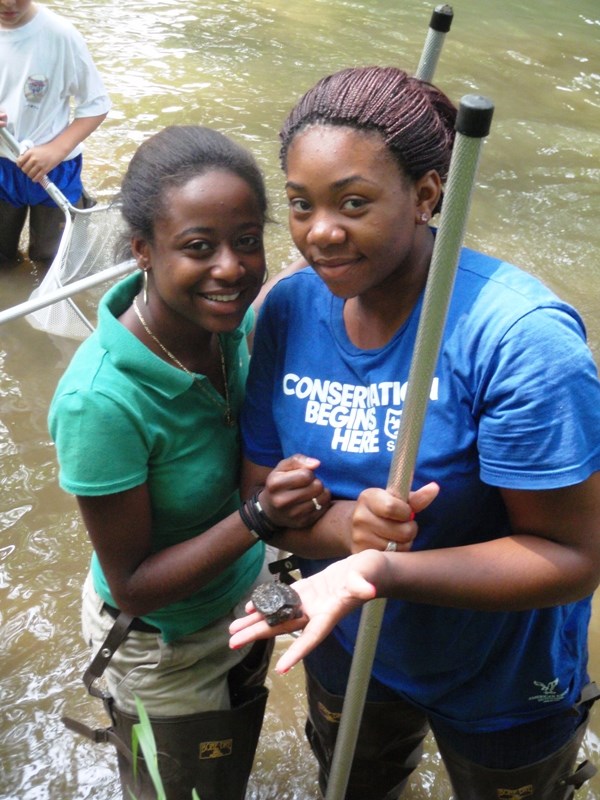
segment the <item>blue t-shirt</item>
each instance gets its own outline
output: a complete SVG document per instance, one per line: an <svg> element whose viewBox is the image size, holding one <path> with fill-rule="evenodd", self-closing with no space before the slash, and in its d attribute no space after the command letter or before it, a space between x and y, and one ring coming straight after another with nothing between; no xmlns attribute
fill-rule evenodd
<svg viewBox="0 0 600 800"><path fill-rule="evenodd" d="M442 486L438 499L419 515L419 531L413 550L465 545L502 537L511 531L498 487L530 490L556 488L581 482L600 467L600 386L579 315L532 276L496 259L465 249L462 253L420 443L413 483L415 489L434 479ZM355 499L366 486L386 486L406 391L408 375L423 299L385 347L365 351L354 346L347 336L342 316L343 300L332 295L311 268L279 282L267 298L257 328L242 423L245 453L255 463L271 467L281 458L300 451L321 460L319 476L335 497ZM573 703L585 681L590 598L566 606L514 613L472 611L388 600L373 671L380 681L465 730L494 730L545 715ZM357 612L344 619L334 631L342 645L352 652L359 620ZM302 560L304 576L319 570L328 562Z"/></svg>

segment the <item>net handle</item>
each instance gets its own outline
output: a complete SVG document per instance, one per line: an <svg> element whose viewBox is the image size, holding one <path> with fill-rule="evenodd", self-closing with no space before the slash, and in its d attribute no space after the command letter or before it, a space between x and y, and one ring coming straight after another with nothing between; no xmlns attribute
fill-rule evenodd
<svg viewBox="0 0 600 800"><path fill-rule="evenodd" d="M43 296L28 300L0 312L0 324L25 316L47 306L52 305L73 295L134 271L138 266L133 259L108 268L96 274L86 277L57 289Z"/></svg>
<svg viewBox="0 0 600 800"><path fill-rule="evenodd" d="M45 174L40 181L41 185L62 211L67 215L71 215L73 208L67 199L53 182ZM19 143L6 127L0 127L0 134L15 157L17 158L29 149L27 145Z"/></svg>

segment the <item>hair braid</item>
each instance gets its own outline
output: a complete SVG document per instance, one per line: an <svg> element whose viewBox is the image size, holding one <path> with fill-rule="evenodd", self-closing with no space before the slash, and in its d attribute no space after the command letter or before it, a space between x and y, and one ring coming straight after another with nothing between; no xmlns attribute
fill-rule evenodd
<svg viewBox="0 0 600 800"><path fill-rule="evenodd" d="M322 79L301 98L286 120L280 133L281 144L280 155L282 166L286 168L287 152L294 137L303 129L312 124L331 124L379 132L404 173L414 181L433 168L444 181L447 176L453 143L456 109L446 95L429 83L421 81L394 67L363 67L346 69Z"/></svg>

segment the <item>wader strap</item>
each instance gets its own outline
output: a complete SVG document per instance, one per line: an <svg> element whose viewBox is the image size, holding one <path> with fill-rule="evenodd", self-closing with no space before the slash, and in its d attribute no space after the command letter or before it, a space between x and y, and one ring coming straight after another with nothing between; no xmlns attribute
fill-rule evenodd
<svg viewBox="0 0 600 800"><path fill-rule="evenodd" d="M591 681L583 687L579 699L574 705L574 707L577 711L582 705L589 709L600 697L600 689L594 681Z"/></svg>
<svg viewBox="0 0 600 800"><path fill-rule="evenodd" d="M129 761L133 760L132 752L121 738L117 735L112 727L93 729L85 724L64 715L61 720L66 727L71 730L90 739L93 743L107 743L111 744Z"/></svg>
<svg viewBox="0 0 600 800"><path fill-rule="evenodd" d="M292 571L299 570L299 560L294 554L289 554L285 558L269 563L268 568L270 573L277 576L284 583L290 585L297 579L290 574Z"/></svg>
<svg viewBox="0 0 600 800"><path fill-rule="evenodd" d="M101 677L118 647L126 637L134 620L134 616L120 612L104 641L83 676L83 681L90 695L102 699L106 710L114 724L114 716L112 710L113 697L94 686L94 681ZM61 720L66 727L75 732L85 736L96 743L112 743L130 762L132 759L132 753L125 743L115 732L113 727L93 729L87 725L64 715Z"/></svg>
<svg viewBox="0 0 600 800"><path fill-rule="evenodd" d="M595 775L598 770L590 761L586 759L581 763L570 777L564 780L564 785L570 787L574 787L574 790L580 789L584 783ZM574 705L574 711L577 713L581 707L585 707L588 711L600 697L600 689L594 681L591 681L583 687L580 697ZM567 797L572 797L572 794L568 794Z"/></svg>
<svg viewBox="0 0 600 800"><path fill-rule="evenodd" d="M580 789L583 785L583 784L597 773L596 767L589 761L585 759L577 768L573 774L562 782L565 786L572 786L576 789Z"/></svg>
<svg viewBox="0 0 600 800"><path fill-rule="evenodd" d="M120 612L107 636L105 640L94 657L90 665L83 675L83 681L90 694L105 700L106 694L93 685L95 680L101 677L118 647L126 637L134 620L133 616L124 612Z"/></svg>

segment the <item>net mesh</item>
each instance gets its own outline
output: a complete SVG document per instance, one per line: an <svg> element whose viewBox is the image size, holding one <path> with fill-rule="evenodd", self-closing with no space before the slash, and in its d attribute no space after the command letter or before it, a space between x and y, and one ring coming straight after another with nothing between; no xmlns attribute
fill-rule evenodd
<svg viewBox="0 0 600 800"><path fill-rule="evenodd" d="M27 317L28 322L35 328L54 334L75 339L85 339L95 327L97 303L107 287L101 281L103 272L116 265L118 261L116 250L123 228L119 204L113 203L80 210L71 208L57 254L40 285L31 294L30 299L41 299L77 280L94 275L98 277L99 285L30 313ZM132 270L135 265L131 262Z"/></svg>

